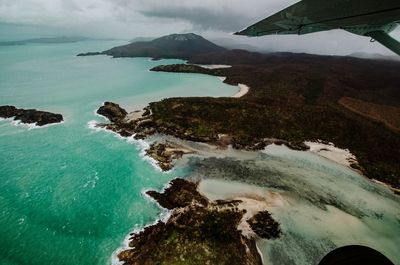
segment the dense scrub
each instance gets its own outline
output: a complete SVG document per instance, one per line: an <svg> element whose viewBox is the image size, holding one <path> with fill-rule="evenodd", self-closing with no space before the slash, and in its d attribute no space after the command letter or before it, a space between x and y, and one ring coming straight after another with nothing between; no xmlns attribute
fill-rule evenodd
<svg viewBox="0 0 400 265"><path fill-rule="evenodd" d="M320 140L333 143L338 147L347 148L356 155L360 166L368 177L383 181L400 188L400 135L389 129L379 121L363 116L344 107L338 103L343 96L376 104L396 107L400 107L400 62L366 60L343 57L334 57L299 54L283 54L263 55L257 58L256 64L250 64L247 54L240 62L240 56L231 51L225 58L220 52L220 61L206 61L213 56L204 55L202 60L194 58L194 62L227 64L234 63L233 67L213 70L202 70L195 66L191 67L187 65L159 66L153 70L159 71L180 72L197 72L227 77L226 83L235 85L241 82L252 87L249 93L241 98L171 98L150 104L153 114L153 118L158 127L169 133L185 138L189 137L215 141L220 133L232 136L232 144L239 149L251 146L262 148L263 144L257 144L265 138L278 138L297 144L310 140ZM235 55L233 59L229 57Z"/></svg>

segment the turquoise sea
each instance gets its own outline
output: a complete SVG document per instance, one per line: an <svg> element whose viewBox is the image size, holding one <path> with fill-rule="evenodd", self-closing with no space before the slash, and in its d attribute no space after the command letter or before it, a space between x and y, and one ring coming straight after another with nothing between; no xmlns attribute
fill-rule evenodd
<svg viewBox="0 0 400 265"><path fill-rule="evenodd" d="M103 50L125 43L121 41L88 41L70 44L49 44L0 47L0 105L14 105L21 108L34 108L63 114L65 123L39 128L34 128L7 120L0 121L0 265L73 264L86 264L103 265L115 263L115 254L124 244L129 233L155 221L166 212L142 194L148 189L159 190L177 175L204 178L200 185L202 192L212 199L244 199L251 210L267 209L281 225L283 234L277 241L259 240L257 243L266 264L281 265L316 265L325 254L338 247L351 244L361 244L377 249L393 260L395 264L400 264L400 199L387 189L374 183L348 168L311 153L290 150L284 147L272 146L261 152L246 152L233 150L210 152L214 157L191 157L172 172L162 173L143 157L144 142L128 141L106 131L93 129L94 122L106 120L94 113L104 101L117 102L130 111L142 108L150 102L173 96L232 96L239 88L223 84L217 77L193 74L155 73L148 70L156 65L183 62L178 60L151 61L147 58L127 59L113 59L107 56L75 57L77 53Z"/></svg>
<svg viewBox="0 0 400 265"><path fill-rule="evenodd" d="M142 148L136 143L130 143L104 131L97 132L87 126L90 121L103 119L95 115L95 110L105 101L116 101L129 110L141 108L150 102L173 96L231 96L239 89L223 84L217 77L189 74L152 73L148 71L151 67L161 64L181 62L176 60L154 62L146 58L134 59L114 59L105 56L87 57L75 57L80 52L104 50L124 43L120 41L88 41L72 44L49 44L0 47L0 105L8 104L23 108L34 108L63 114L65 120L63 124L33 129L24 125L16 125L8 120L0 121L0 265L47 264L110 264L113 252L122 245L125 237L136 227L140 227L155 220L163 212L158 206L143 196L144 189L160 189L173 177L184 174L182 168L165 175L143 159Z"/></svg>

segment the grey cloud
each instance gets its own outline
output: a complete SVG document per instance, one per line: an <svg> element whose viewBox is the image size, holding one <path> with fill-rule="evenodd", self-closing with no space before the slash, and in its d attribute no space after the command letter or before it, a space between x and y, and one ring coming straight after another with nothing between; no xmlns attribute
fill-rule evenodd
<svg viewBox="0 0 400 265"><path fill-rule="evenodd" d="M276 50L299 51L314 53L341 54L347 54L359 51L391 54L388 50L375 43L371 44L368 39L341 31L325 32L301 36L271 36L249 39L228 35L227 33L235 32L294 3L299 0L156 0L0 0L0 39L17 38L15 27L1 25L24 25L24 28L17 29L21 32L21 38L30 32L34 33L39 36L60 35L83 35L91 37L112 37L130 39L139 36L159 36L174 33L194 31L209 38L229 38L234 43L259 47L266 50ZM392 34L400 39L400 29ZM3 33L8 31L8 36Z"/></svg>
<svg viewBox="0 0 400 265"><path fill-rule="evenodd" d="M193 8L185 8L163 9L155 9L151 10L141 11L141 15L142 14L148 17L157 18L172 19L174 20L179 19L184 20L190 23L195 29L208 30L218 30L222 31L229 32L237 31L243 28L250 23L251 23L252 19L248 17L238 13L234 10L227 10L223 13L216 12L206 8L198 7Z"/></svg>

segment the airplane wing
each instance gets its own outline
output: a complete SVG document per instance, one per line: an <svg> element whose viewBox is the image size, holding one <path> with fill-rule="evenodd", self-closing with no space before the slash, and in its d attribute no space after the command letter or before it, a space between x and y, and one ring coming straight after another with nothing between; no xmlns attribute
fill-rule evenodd
<svg viewBox="0 0 400 265"><path fill-rule="evenodd" d="M308 1L302 1L295 4L253 25L239 32L235 33L236 35L257 36L269 35L282 34L303 34L331 29L323 25L316 25L312 28L311 28L305 33L303 25L305 24L314 23L306 17L308 15L299 16L293 15L298 13L306 14L310 12L308 7L316 0L310 0Z"/></svg>
<svg viewBox="0 0 400 265"><path fill-rule="evenodd" d="M400 1L398 0L333 0L326 1L314 0L303 0L249 27L242 31L235 33L237 35L256 36L280 34L304 34L333 29L343 29L359 35L365 35L369 32L382 30L386 32L392 31L397 25L396 23L400 22Z"/></svg>
<svg viewBox="0 0 400 265"><path fill-rule="evenodd" d="M388 34L396 28L400 22L400 0L328 0L324 1L320 0L303 0L239 32L235 33L236 35L257 36L281 34L297 34L299 35L328 30L335 29L342 29L358 35L371 37L394 52L400 55L400 43Z"/></svg>

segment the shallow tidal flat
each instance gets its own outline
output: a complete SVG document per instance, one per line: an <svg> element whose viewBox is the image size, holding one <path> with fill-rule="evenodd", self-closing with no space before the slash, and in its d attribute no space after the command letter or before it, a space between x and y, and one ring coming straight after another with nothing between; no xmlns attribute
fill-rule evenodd
<svg viewBox="0 0 400 265"><path fill-rule="evenodd" d="M397 248L400 244L400 199L384 187L377 185L352 170L311 153L294 151L284 147L272 145L262 152L244 152L239 155L232 154L228 157L191 158L189 162L190 172L188 177L199 182L198 190L212 200L243 200L242 207L251 212L267 210L272 213L272 217L281 224L282 236L274 240L258 240L257 244L263 256L264 264L316 264L329 252L338 247L351 244L359 244L371 247L382 252L396 264L400 263L400 256Z"/></svg>

